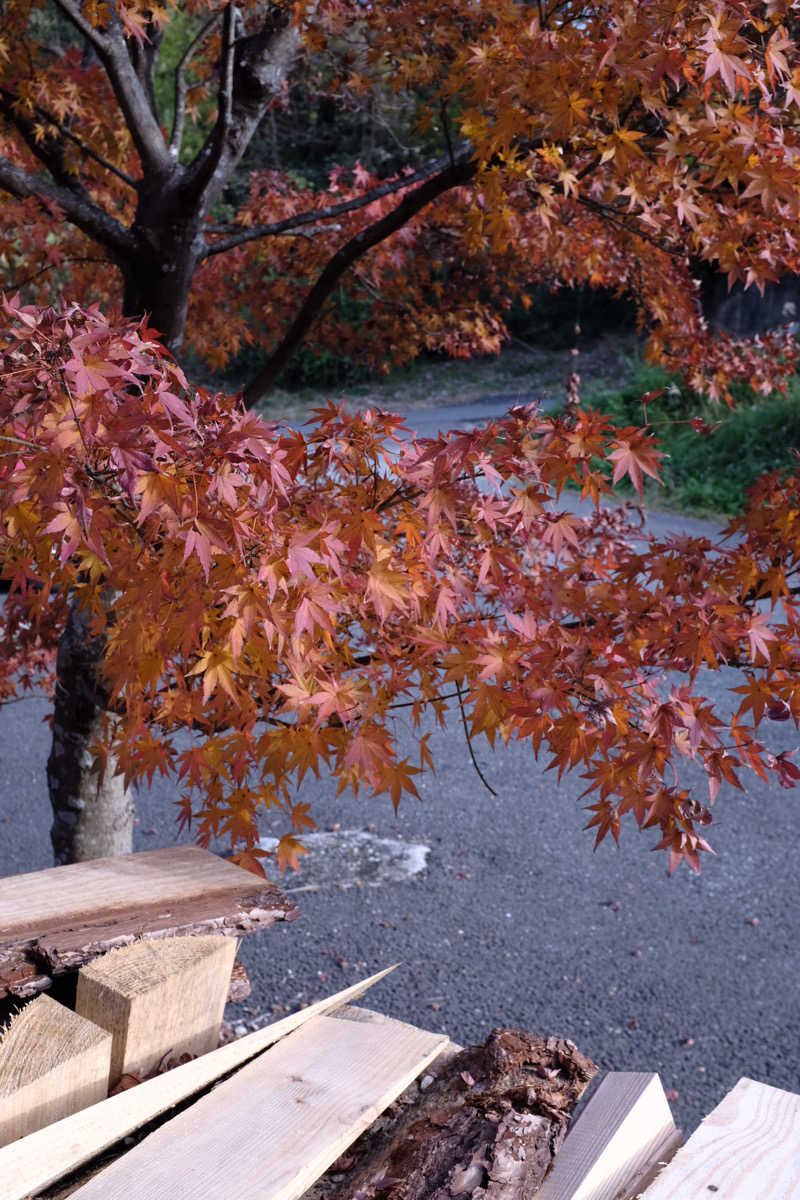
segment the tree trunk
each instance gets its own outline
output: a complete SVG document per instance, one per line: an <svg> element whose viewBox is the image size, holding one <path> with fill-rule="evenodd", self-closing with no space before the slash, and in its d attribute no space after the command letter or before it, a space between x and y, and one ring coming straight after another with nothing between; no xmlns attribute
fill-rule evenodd
<svg viewBox="0 0 800 1200"><path fill-rule="evenodd" d="M108 696L98 677L98 666L103 657L104 639L88 636L88 615L74 604L58 647L56 692L53 718L52 745L47 765L47 778L53 817L51 838L56 865L132 852L134 806L130 791L124 787L122 776L115 774L115 762L109 758L103 771L90 750L91 743L102 731L103 720L114 720L106 711Z"/></svg>
<svg viewBox="0 0 800 1200"><path fill-rule="evenodd" d="M98 675L104 652L104 639L88 637L88 618L74 604L58 647L52 745L46 771L53 818L51 837L56 865L133 852L134 801L121 776L115 773L116 762L110 755L103 770L88 747L103 734L103 723L115 719L106 710L108 695ZM173 354L181 349L191 280L196 264L193 229L173 229L174 240L162 259L143 258L122 266L124 281L123 314L133 317L147 316Z"/></svg>

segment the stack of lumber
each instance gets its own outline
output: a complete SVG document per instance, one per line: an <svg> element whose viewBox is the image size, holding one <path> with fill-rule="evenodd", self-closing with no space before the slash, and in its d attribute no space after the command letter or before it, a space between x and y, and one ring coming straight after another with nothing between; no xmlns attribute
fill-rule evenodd
<svg viewBox="0 0 800 1200"><path fill-rule="evenodd" d="M426 1200L707 1200L716 1193L728 1200L800 1198L800 1097L743 1078L683 1146L657 1074L608 1072L570 1129L571 1117L597 1069L570 1041L509 1030L493 1030L482 1047L458 1048L444 1037L354 1005L387 970L236 1041L217 1045L234 960L236 940L216 932L165 937L157 920L171 920L180 900L150 906L149 938L138 937L101 955L88 955L78 974L73 1010L42 994L23 1002L0 1037L0 1197L4 1200L130 1200ZM75 928L82 946L96 945L86 931L114 927L107 912L84 905ZM101 869L133 906L121 876L142 871L128 860ZM152 876L164 887L164 859L155 859ZM41 934L18 940L30 952L45 939ZM59 939L68 940L69 924L53 920ZM200 856L192 859L202 872L217 870ZM189 893L191 871L182 878Z"/></svg>
<svg viewBox="0 0 800 1200"><path fill-rule="evenodd" d="M73 971L106 951L142 939L201 933L237 936L299 915L298 909L273 885L196 846L184 846L92 861L4 879L0 891L0 997L26 998L50 987L55 977Z"/></svg>

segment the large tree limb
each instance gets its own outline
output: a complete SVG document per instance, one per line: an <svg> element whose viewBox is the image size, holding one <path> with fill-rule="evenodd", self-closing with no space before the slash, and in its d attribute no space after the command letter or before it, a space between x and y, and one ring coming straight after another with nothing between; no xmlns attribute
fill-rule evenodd
<svg viewBox="0 0 800 1200"><path fill-rule="evenodd" d="M393 211L358 233L332 256L306 298L292 324L266 366L243 390L245 404L251 405L267 394L302 341L338 282L350 267L370 249L400 229L421 210L444 193L473 179L479 167L475 159L464 159L456 162L406 195Z"/></svg>
<svg viewBox="0 0 800 1200"><path fill-rule="evenodd" d="M0 189L20 199L33 197L58 206L70 222L103 246L116 258L131 257L141 252L139 241L131 231L96 205L88 197L19 168L4 157L0 156Z"/></svg>
<svg viewBox="0 0 800 1200"><path fill-rule="evenodd" d="M81 14L79 0L53 0L57 7L94 48L106 72L145 170L163 173L174 167L148 93L148 89L142 81L130 56L119 17L113 0L106 0L111 16L109 28L101 31L90 24Z"/></svg>
<svg viewBox="0 0 800 1200"><path fill-rule="evenodd" d="M449 156L439 158L416 171L376 186L356 197L320 208L306 211L269 224L238 228L234 225L206 227L212 232L227 232L230 236L210 244L204 257L208 257L225 252L240 245L266 237L280 235L316 222L330 219L365 207L379 199L402 190L443 170L450 162ZM461 149L462 156L466 148Z"/></svg>
<svg viewBox="0 0 800 1200"><path fill-rule="evenodd" d="M231 66L224 48L220 70L220 95L218 119L197 156L187 168L184 186L187 193L201 195L206 213L219 196L250 141L270 101L279 93L301 48L302 36L291 11L284 5L271 5L260 28L250 35L233 39ZM231 69L230 88L226 86L227 71ZM235 26L235 11L230 13L231 27Z"/></svg>

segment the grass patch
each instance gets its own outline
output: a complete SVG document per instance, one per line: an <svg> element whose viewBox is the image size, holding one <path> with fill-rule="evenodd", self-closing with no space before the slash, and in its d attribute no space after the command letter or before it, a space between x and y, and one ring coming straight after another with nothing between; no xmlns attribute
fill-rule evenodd
<svg viewBox="0 0 800 1200"><path fill-rule="evenodd" d="M644 425L642 394L662 388L665 394L647 406L647 418L667 457L662 462L663 488L648 480L645 485L645 501L650 505L677 508L699 515L735 515L743 509L747 492L759 476L774 469L790 471L798 466L791 450L800 448L800 377L790 380L786 396L777 392L762 398L743 387L737 392L735 409L712 403L686 389L660 369L641 364L623 389L595 392L590 401L591 408L609 415L617 424ZM687 423L697 416L715 428L711 433L698 432ZM627 481L617 489L623 493L633 491Z"/></svg>

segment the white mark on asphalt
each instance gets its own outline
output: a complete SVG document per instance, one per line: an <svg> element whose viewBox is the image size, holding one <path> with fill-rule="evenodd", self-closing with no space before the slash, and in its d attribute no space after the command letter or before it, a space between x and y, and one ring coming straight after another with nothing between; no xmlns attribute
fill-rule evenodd
<svg viewBox="0 0 800 1200"><path fill-rule="evenodd" d="M302 891L336 887L371 886L407 881L425 870L429 849L427 845L384 838L359 830L340 830L303 835L302 841L310 853L299 860L300 874L287 873L280 882L282 890L287 894ZM260 840L260 847L268 851L275 851L279 839L266 837Z"/></svg>

